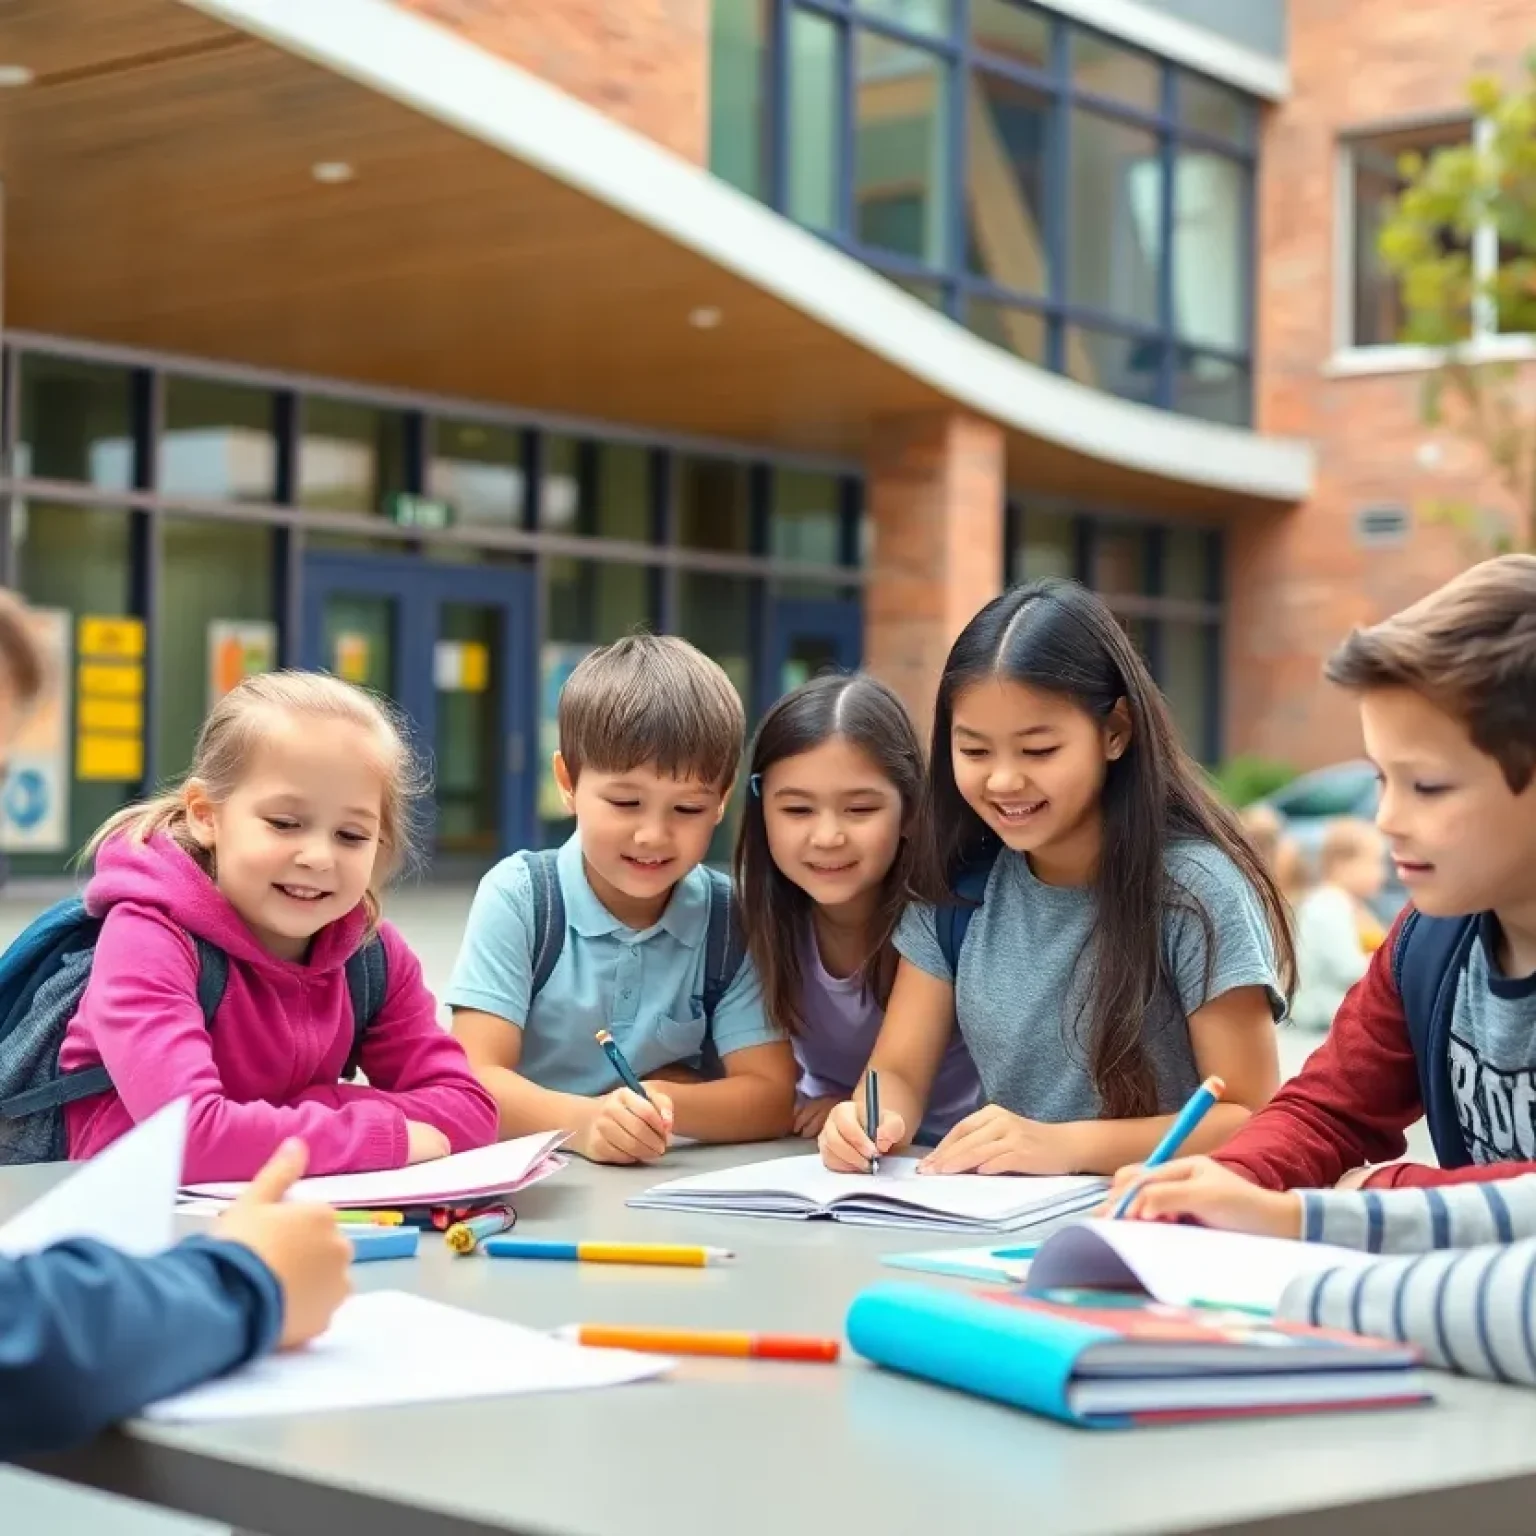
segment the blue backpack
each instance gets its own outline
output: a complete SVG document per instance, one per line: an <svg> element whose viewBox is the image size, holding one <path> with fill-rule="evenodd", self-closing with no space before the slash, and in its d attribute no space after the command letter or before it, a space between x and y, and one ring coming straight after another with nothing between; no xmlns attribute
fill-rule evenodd
<svg viewBox="0 0 1536 1536"><path fill-rule="evenodd" d="M1469 1166L1474 1160L1463 1134L1449 1069L1449 1048L1458 984L1481 921L1478 915L1453 918L1430 918L1413 908L1402 922L1391 958L1393 979L1400 998L1418 1072L1421 1098L1437 1159L1444 1169Z"/></svg>
<svg viewBox="0 0 1536 1536"><path fill-rule="evenodd" d="M712 1042L712 1027L716 1009L736 977L745 958L745 941L735 917L735 897L729 877L705 866L709 890L702 1010L709 1027L704 1046L703 1069L706 1076L719 1075L719 1058ZM532 876L534 943L529 1008L550 979L563 949L567 930L566 909L557 870L558 849L526 851L522 854Z"/></svg>
<svg viewBox="0 0 1536 1536"><path fill-rule="evenodd" d="M965 859L952 884L953 900L938 907L935 914L937 941L953 978L958 978L958 966L961 949L971 920L984 901L987 884L1000 851L1000 843L990 841Z"/></svg>
<svg viewBox="0 0 1536 1536"><path fill-rule="evenodd" d="M68 1026L75 1016L87 984L102 920L89 914L79 897L62 900L37 917L0 956L0 1165L61 1160L66 1156L63 1107L111 1089L110 1077L103 1066L66 1074L59 1070L59 1052ZM377 1017L387 994L387 964L382 942L376 936L348 959L345 970L354 1019L354 1040L343 1077L351 1078L357 1070L364 1034ZM199 1007L210 1030L228 983L228 956L209 942L197 937Z"/></svg>

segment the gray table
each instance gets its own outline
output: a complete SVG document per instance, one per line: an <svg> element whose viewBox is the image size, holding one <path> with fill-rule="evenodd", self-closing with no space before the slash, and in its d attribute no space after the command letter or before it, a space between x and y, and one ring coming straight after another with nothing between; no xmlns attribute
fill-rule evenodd
<svg viewBox="0 0 1536 1536"><path fill-rule="evenodd" d="M270 1536L349 1530L374 1536L560 1533L565 1536L778 1536L799 1527L886 1536L1013 1532L1130 1536L1171 1530L1291 1533L1527 1533L1536 1527L1536 1393L1444 1378L1438 1407L1098 1434L1072 1429L848 1362L842 1368L692 1360L668 1380L606 1391L194 1428L133 1425L80 1453L34 1462L38 1470ZM627 1210L623 1201L656 1174L573 1165L520 1200L521 1233L707 1242L736 1247L737 1266L696 1272L451 1259L434 1241L421 1259L360 1267L361 1287L403 1288L540 1327L581 1320L838 1334L851 1295L882 1275L877 1255L931 1242L923 1234ZM694 1148L674 1153L672 1172L698 1171L761 1154ZM35 1168L0 1176L0 1210L57 1175Z"/></svg>

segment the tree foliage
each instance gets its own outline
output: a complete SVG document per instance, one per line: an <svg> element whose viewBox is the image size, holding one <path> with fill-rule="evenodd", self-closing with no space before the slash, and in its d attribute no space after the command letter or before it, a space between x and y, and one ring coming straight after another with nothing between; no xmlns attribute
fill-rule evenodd
<svg viewBox="0 0 1536 1536"><path fill-rule="evenodd" d="M1399 281L1406 321L1401 341L1440 348L1442 359L1426 381L1423 410L1428 424L1449 429L1474 442L1508 494L1514 515L1489 534L1485 507L1442 501L1434 511L1499 548L1536 548L1536 384L1529 365L1481 357L1474 333L1536 333L1536 55L1527 57L1524 79L1514 88L1487 76L1472 80L1467 95L1477 126L1470 142L1443 146L1426 156L1407 154L1398 162L1405 184L1380 233L1379 252ZM1495 259L1476 260L1477 250L1490 251L1497 241Z"/></svg>

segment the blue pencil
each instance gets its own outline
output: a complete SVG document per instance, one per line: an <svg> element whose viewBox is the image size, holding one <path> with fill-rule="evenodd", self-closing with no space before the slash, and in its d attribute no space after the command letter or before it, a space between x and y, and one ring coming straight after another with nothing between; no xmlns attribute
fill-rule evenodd
<svg viewBox="0 0 1536 1536"><path fill-rule="evenodd" d="M650 1103L648 1094L609 1031L605 1029L596 1032L596 1039L625 1086Z"/></svg>
<svg viewBox="0 0 1536 1536"><path fill-rule="evenodd" d="M1222 1097L1225 1085L1220 1077L1212 1076L1205 1080L1193 1094L1143 1165L1146 1169L1156 1167L1172 1159L1208 1112ZM1135 1183L1123 1196L1113 1212L1114 1219L1122 1219L1141 1185Z"/></svg>

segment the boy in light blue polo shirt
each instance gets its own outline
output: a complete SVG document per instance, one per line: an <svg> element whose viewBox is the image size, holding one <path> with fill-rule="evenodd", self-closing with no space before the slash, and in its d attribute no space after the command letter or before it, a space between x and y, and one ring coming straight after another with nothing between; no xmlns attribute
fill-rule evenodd
<svg viewBox="0 0 1536 1536"><path fill-rule="evenodd" d="M796 1071L790 1044L768 1024L751 961L744 961L708 1017L704 1006L712 877L700 866L725 809L742 751L745 725L741 703L724 671L695 648L676 638L637 634L594 652L579 664L560 693L554 774L577 831L554 859L564 925L539 933L532 856L516 853L491 870L479 887L448 994L455 1030L482 1082L498 1101L502 1138L555 1129L571 1130L573 1149L598 1162L652 1162L664 1155L673 1135L714 1142L772 1139L791 1131ZM625 1088L594 1037L606 1028L646 1087L644 1096ZM540 943L559 945L558 958L534 997ZM705 1080L699 1065L711 1053L720 1058L721 1075Z"/></svg>

